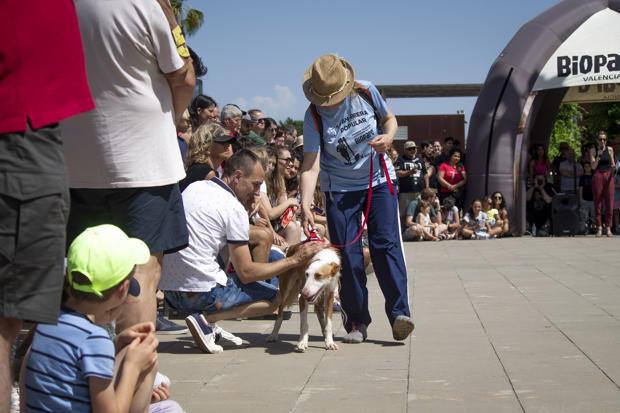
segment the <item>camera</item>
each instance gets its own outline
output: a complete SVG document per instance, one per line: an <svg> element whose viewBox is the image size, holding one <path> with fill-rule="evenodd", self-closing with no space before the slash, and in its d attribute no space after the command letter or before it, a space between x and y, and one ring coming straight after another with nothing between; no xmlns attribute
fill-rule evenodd
<svg viewBox="0 0 620 413"><path fill-rule="evenodd" d="M544 181L543 180L539 178L540 179L536 179L536 183L538 186L542 186L544 183Z"/></svg>

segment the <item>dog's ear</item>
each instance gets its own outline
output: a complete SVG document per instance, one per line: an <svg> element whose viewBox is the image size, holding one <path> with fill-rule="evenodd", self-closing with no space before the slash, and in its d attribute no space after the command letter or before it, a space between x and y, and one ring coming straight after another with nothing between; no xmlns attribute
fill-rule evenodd
<svg viewBox="0 0 620 413"><path fill-rule="evenodd" d="M331 262L330 264L331 270L331 274L333 275L337 274L340 270L340 265L334 262Z"/></svg>

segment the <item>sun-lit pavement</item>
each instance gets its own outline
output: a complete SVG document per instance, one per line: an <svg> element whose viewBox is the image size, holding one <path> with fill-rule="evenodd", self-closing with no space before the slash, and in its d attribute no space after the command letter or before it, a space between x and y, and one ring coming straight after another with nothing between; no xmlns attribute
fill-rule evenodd
<svg viewBox="0 0 620 413"><path fill-rule="evenodd" d="M220 325L252 343L244 348L226 347L224 353L215 355L202 354L194 347L191 336L160 336L160 370L173 379L172 396L189 412L421 412L620 412L620 237L598 239L587 237L534 239L527 237L498 240L407 243L406 248L416 325L414 336L403 344L394 342L383 309L383 300L374 275L369 277L370 303L374 321L369 329L369 339L361 345L340 344L340 351L324 351L317 320L311 316L311 347L304 355L293 352L300 321L297 314L282 326L279 343L267 343L265 339L273 325L272 321L228 321ZM341 323L338 318L335 323L336 337L343 337Z"/></svg>

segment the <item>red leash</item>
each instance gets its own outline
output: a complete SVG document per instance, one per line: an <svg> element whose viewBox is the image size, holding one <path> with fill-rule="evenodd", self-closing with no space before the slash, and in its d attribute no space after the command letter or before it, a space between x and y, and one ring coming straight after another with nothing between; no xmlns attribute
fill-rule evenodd
<svg viewBox="0 0 620 413"><path fill-rule="evenodd" d="M342 249L357 242L362 235L367 222L370 210L372 196L373 182L373 160L374 156L370 156L370 163L369 184L367 200L363 220L357 235L353 240L345 244L331 244L332 247ZM381 154L380 159L381 165L385 174L390 192L393 196L395 192L383 154ZM316 241L323 242L323 241L314 228L309 231L310 235L306 241Z"/></svg>

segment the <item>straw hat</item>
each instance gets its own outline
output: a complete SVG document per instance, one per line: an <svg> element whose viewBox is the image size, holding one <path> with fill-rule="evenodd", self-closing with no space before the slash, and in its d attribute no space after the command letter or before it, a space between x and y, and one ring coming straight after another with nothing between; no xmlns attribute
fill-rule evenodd
<svg viewBox="0 0 620 413"><path fill-rule="evenodd" d="M315 60L313 64L308 67L304 74L303 89L305 95L310 102L318 106L329 106L337 104L344 100L350 93L354 85L354 71L351 65L343 59L334 54L327 54L321 56Z"/></svg>

